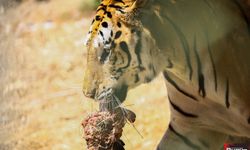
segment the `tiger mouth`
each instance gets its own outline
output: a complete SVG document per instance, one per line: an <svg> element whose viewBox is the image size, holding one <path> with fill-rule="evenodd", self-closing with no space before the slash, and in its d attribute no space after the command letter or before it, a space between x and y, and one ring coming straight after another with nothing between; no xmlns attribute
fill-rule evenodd
<svg viewBox="0 0 250 150"><path fill-rule="evenodd" d="M100 103L100 110L103 111L111 111L115 109L121 105L124 100L125 100L127 96L127 92L128 90L127 86L123 86L119 88L114 90L110 88L101 92L101 93L97 95L95 99L99 101Z"/></svg>

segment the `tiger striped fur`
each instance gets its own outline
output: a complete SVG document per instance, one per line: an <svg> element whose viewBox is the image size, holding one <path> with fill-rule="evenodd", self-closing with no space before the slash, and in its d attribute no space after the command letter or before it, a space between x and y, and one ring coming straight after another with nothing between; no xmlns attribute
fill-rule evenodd
<svg viewBox="0 0 250 150"><path fill-rule="evenodd" d="M171 105L171 122L157 149L162 150L204 150L212 150L221 149L225 141L230 140L240 142L250 142L250 89L250 25L247 10L242 0L121 0L102 0L98 8L87 37L86 45L88 49L87 64L83 86L83 91L86 96L102 101L106 95L115 95L121 102L125 100L128 90L141 84L149 82L162 72L165 76L168 93L168 99Z"/></svg>

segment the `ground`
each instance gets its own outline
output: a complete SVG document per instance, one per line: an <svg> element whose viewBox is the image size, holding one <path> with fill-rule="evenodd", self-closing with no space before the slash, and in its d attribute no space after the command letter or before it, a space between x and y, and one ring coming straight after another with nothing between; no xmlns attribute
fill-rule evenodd
<svg viewBox="0 0 250 150"><path fill-rule="evenodd" d="M95 14L88 7L93 6L85 0L57 0L41 2L36 2L33 0L26 0L20 4L7 10L5 7L0 7L0 82L0 126L0 150L71 150L86 149L86 145L83 137L81 123L84 118L89 114L97 110L97 103L84 97L81 90L83 76L86 63L86 49L83 44L84 39L91 22L91 17ZM166 98L166 89L162 77L160 76L150 84L140 86L140 87L130 91L126 101L123 105L136 113L137 119L134 125L126 125L122 138L126 144L126 150L155 149L161 138L167 126L169 116L168 105Z"/></svg>

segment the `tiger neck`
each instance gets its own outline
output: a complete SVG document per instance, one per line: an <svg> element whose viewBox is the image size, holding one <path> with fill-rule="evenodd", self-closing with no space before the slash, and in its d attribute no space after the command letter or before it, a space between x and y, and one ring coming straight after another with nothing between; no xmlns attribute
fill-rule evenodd
<svg viewBox="0 0 250 150"><path fill-rule="evenodd" d="M147 55L141 57L148 58L146 61L149 66L149 75L151 79L155 77L162 72L166 70L173 72L179 76L188 73L186 72L187 70L185 64L183 64L183 60L185 59L184 55L183 58L178 51L173 47L169 47L164 48L160 47L155 38L151 38L153 37L149 30L145 29L144 28L144 33L146 33L144 36L150 37L152 40L151 44L148 44L152 47L145 46L147 47L144 48L150 50L142 55ZM148 41L143 41L146 42L150 42ZM149 43L144 43L147 44Z"/></svg>
<svg viewBox="0 0 250 150"><path fill-rule="evenodd" d="M154 39L156 48L153 49L153 54L154 58L153 61L154 65L158 72L161 72L165 70L168 70L172 72L176 75L183 79L187 77L186 74L188 74L187 65L188 64L183 63L186 58L184 53L180 51L183 48L177 47L183 44L177 39L179 38L174 29L173 31L173 25L168 19L166 22L166 18L162 18L162 15L159 14L159 10L155 9L146 13L148 14L143 14L141 20L143 27L144 28L149 31L152 38Z"/></svg>

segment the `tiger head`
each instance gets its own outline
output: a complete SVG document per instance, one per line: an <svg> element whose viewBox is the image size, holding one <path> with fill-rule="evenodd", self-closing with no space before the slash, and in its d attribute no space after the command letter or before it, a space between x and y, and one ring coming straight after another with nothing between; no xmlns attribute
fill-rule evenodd
<svg viewBox="0 0 250 150"><path fill-rule="evenodd" d="M140 10L148 4L150 0L102 0L98 8L87 36L86 44L87 48L87 69L85 70L85 74L83 86L83 92L85 96L99 100L103 99L105 95L112 94L119 98L120 101L124 101L126 97L128 89L132 88L142 83L151 81L158 73L159 68L156 64L157 59L154 55L158 51L155 45L154 39L150 37L150 32L143 28L143 26L140 21Z"/></svg>

